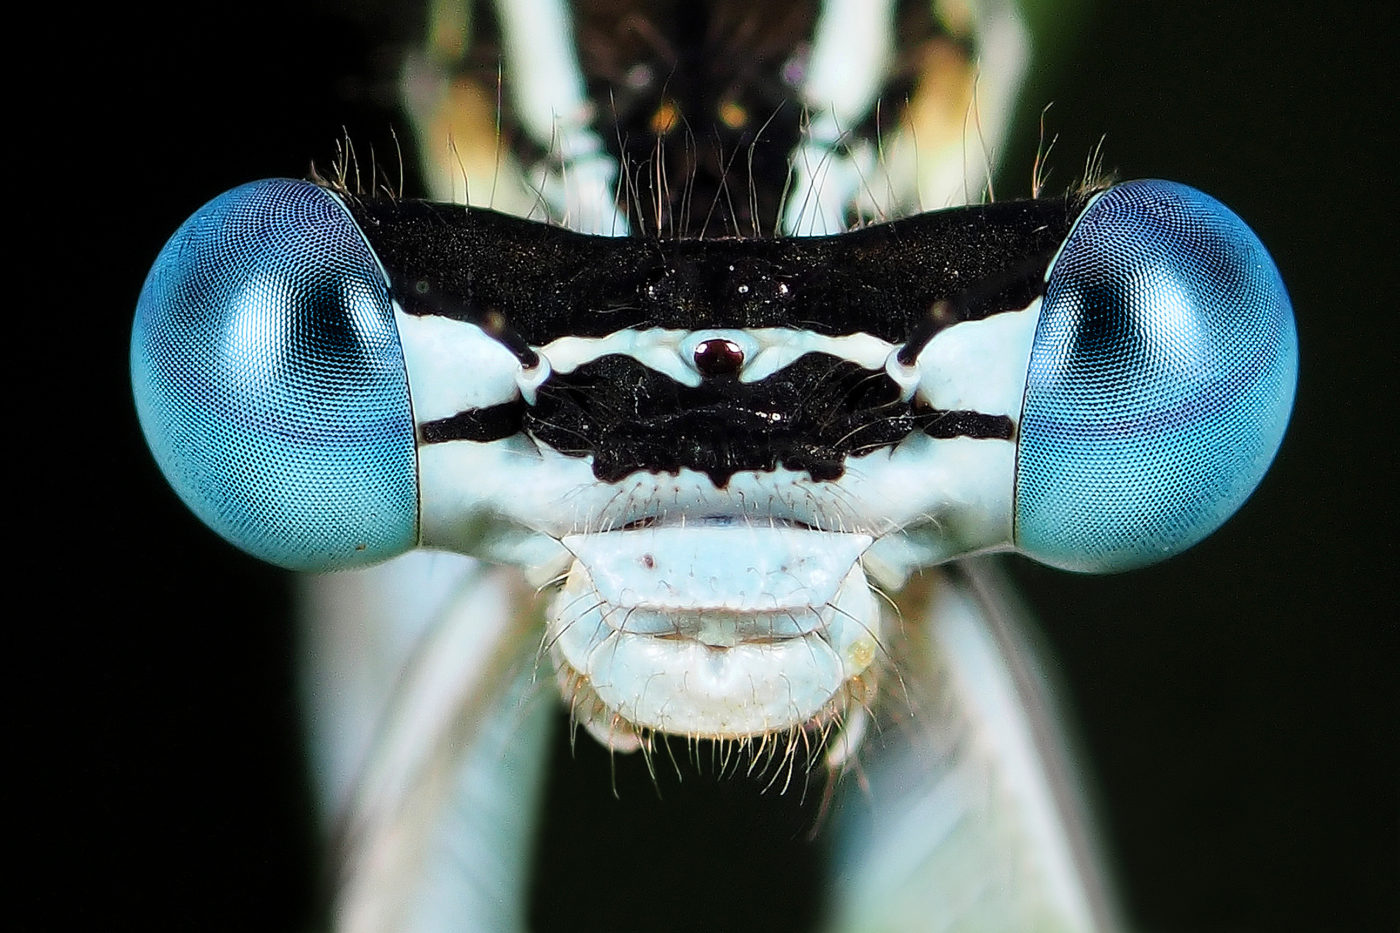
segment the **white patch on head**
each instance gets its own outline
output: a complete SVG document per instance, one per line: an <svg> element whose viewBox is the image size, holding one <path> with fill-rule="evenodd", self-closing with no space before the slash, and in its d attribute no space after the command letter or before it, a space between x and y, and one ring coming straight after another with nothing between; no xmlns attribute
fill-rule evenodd
<svg viewBox="0 0 1400 933"><path fill-rule="evenodd" d="M657 328L640 330L627 328L599 337L582 337L568 336L557 338L537 351L548 360L554 372L571 373L583 365L608 355L621 355L628 356L676 381L693 387L700 383L699 374L682 358L680 344L690 332Z"/></svg>
<svg viewBox="0 0 1400 933"><path fill-rule="evenodd" d="M872 370L879 370L895 345L865 333L831 336L790 328L714 329L695 331L652 328L643 330L623 329L601 337L560 337L537 350L554 372L569 373L583 365L607 355L626 355L692 389L701 384L702 378L694 362L695 347L706 339L721 338L734 341L745 353L745 361L738 378L746 384L761 381L808 353L825 353Z"/></svg>
<svg viewBox="0 0 1400 933"><path fill-rule="evenodd" d="M760 342L760 351L747 363L742 376L743 381L758 381L772 375L807 353L825 353L856 364L867 369L878 370L894 345L866 333L832 336L785 328L764 328L750 331Z"/></svg>
<svg viewBox="0 0 1400 933"><path fill-rule="evenodd" d="M1012 534L1012 505L1015 471L1015 444L1007 441L964 438L936 439L919 432L893 449L847 460L847 473L837 482L846 496L868 514L884 511L901 533L879 536L870 551L893 578L900 579L918 567L930 566L973 553L1009 548Z"/></svg>
<svg viewBox="0 0 1400 933"><path fill-rule="evenodd" d="M934 408L946 410L968 410L1007 415L1019 423L1024 396L1030 356L1041 307L1041 298L1036 298L1025 310L992 315L984 319L961 322L939 332L921 352L916 363L919 374L918 395Z"/></svg>
<svg viewBox="0 0 1400 933"><path fill-rule="evenodd" d="M704 607L730 613L781 613L831 601L845 576L873 540L867 535L823 532L787 525L756 526L743 519L697 519L687 524L564 537L563 543L587 569L598 594L616 607L666 611Z"/></svg>
<svg viewBox="0 0 1400 933"><path fill-rule="evenodd" d="M450 417L466 410L506 403L517 397L517 374L521 368L519 362L507 348L476 325L433 315L420 316L406 314L395 304L395 319L404 355L415 422L421 423Z"/></svg>
<svg viewBox="0 0 1400 933"><path fill-rule="evenodd" d="M845 713L847 683L867 676L857 690L864 699L873 685L867 674L879 648L880 611L857 560L871 538L782 526L755 526L742 522L708 522L683 527L651 528L572 537L566 541L577 557L565 586L556 597L547 640L562 682L583 682L610 712L631 728L703 737L739 738L799 727L825 712Z"/></svg>

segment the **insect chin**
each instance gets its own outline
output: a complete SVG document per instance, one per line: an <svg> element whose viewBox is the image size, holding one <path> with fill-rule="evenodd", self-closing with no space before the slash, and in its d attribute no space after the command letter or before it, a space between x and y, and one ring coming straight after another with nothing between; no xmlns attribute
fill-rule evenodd
<svg viewBox="0 0 1400 933"><path fill-rule="evenodd" d="M838 767L856 752L877 690L882 612L859 561L872 538L783 524L761 527L719 521L686 525L654 526L563 539L575 558L563 588L553 597L545 643L560 687L576 723L613 751L650 750L657 737L671 735L763 750L826 750L827 764Z"/></svg>
<svg viewBox="0 0 1400 933"><path fill-rule="evenodd" d="M581 728L611 752L630 753L640 751L648 757L670 737L681 738L691 749L708 742L716 747L722 771L728 762L747 760L747 773L764 772L775 762L779 765L772 773L773 777L790 778L800 758L808 769L820 763L834 775L855 761L869 728L872 707L878 694L879 671L876 667L844 683L817 714L805 721L751 735L714 734L697 732L680 734L646 727L630 721L606 704L592 687L589 678L555 656L557 685L569 708L572 726Z"/></svg>

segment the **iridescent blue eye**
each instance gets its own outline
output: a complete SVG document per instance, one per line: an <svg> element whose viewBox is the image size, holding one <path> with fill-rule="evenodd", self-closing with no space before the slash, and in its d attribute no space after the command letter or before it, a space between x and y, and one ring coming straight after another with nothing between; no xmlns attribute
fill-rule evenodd
<svg viewBox="0 0 1400 933"><path fill-rule="evenodd" d="M1118 571L1154 562L1200 541L1229 517L1257 485L1281 442L1292 404L1297 368L1297 345L1291 306L1278 272L1262 244L1234 213L1207 195L1173 182L1137 181L1107 190L1083 212L1050 269L1032 352L1020 436L1016 485L1015 544L1040 562L1080 571Z"/></svg>
<svg viewBox="0 0 1400 933"><path fill-rule="evenodd" d="M259 558L293 569L326 570L378 562L415 546L419 532L414 431L403 354L383 273L355 223L332 193L307 182L272 180L241 186L211 201L181 227L161 252L141 291L132 340L131 367L137 408L147 440L168 480L188 506L223 537Z"/></svg>

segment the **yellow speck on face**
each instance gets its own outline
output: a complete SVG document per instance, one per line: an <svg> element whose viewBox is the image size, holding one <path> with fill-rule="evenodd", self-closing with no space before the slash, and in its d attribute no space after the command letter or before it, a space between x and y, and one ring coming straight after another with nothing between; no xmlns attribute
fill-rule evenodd
<svg viewBox="0 0 1400 933"><path fill-rule="evenodd" d="M720 105L718 115L722 123L731 130L736 130L744 126L748 120L748 114L746 109L734 100L728 100Z"/></svg>
<svg viewBox="0 0 1400 933"><path fill-rule="evenodd" d="M680 114L679 109L671 99L665 97L650 119L650 128L657 136L665 136L675 129L679 122Z"/></svg>
<svg viewBox="0 0 1400 933"><path fill-rule="evenodd" d="M852 670L864 670L872 663L875 653L875 643L869 639L858 639L851 644L847 651L847 659Z"/></svg>

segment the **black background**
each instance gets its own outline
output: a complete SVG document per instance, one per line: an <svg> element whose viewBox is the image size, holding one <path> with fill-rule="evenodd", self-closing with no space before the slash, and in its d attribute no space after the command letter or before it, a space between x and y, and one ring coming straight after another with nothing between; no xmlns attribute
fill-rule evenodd
<svg viewBox="0 0 1400 933"><path fill-rule="evenodd" d="M1396 307L1394 74L1379 63L1397 37L1387 24L1341 5L1130 3L1045 18L1059 34L1058 65L1034 79L997 195L1026 195L1041 104L1054 99L1048 125L1060 134L1051 186L1069 184L1103 133L1105 164L1123 177L1170 177L1211 192L1244 216L1272 251L1295 300L1303 374L1292 427L1273 470L1241 513L1205 544L1158 568L1110 578L1077 577L1017 564L1051 645L1099 785L1105 820L1135 922L1146 930L1395 930L1397 923L1396 653L1393 482ZM326 164L342 131L392 160L393 70L415 19L292 4L110 9L100 18L65 6L15 44L8 210L12 282L21 283L8 318L19 327L11 390L14 579L11 727L18 736L18 845L37 880L16 888L59 929L68 919L99 927L292 929L315 923L318 877L307 793L299 772L287 580L216 540L173 498L143 448L129 398L125 348L139 284L164 239L203 201L247 179L304 175L311 157ZM633 887L622 864L591 906L665 899L666 891ZM737 840L688 838L723 863ZM781 906L789 878L775 865L773 902Z"/></svg>

